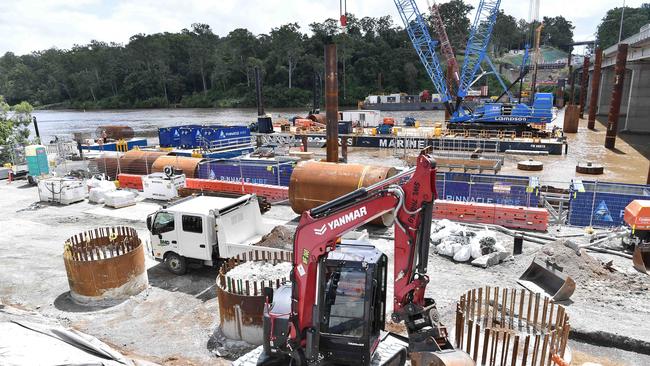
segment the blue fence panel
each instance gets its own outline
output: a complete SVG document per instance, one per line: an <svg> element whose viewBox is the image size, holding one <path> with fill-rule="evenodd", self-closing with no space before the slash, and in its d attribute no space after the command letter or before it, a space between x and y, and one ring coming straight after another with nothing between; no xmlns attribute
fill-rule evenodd
<svg viewBox="0 0 650 366"><path fill-rule="evenodd" d="M572 192L570 201L569 222L570 225L578 226L611 227L624 225L623 217L625 208L630 202L636 199L650 199L650 186L594 182L583 182L585 192Z"/></svg>
<svg viewBox="0 0 650 366"><path fill-rule="evenodd" d="M461 173L447 172L442 175L438 175L437 186L439 199L455 201L524 206L531 206L536 207L538 204L538 195L528 192L528 179L515 176L501 176Z"/></svg>
<svg viewBox="0 0 650 366"><path fill-rule="evenodd" d="M201 179L212 179L238 182L243 181L248 183L289 186L291 174L295 166L295 162L260 162L229 160L211 160L200 164L198 174Z"/></svg>

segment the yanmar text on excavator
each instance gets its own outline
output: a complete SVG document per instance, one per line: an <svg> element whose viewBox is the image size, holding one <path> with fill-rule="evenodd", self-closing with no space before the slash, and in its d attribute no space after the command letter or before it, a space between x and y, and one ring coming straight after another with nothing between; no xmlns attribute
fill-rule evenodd
<svg viewBox="0 0 650 366"><path fill-rule="evenodd" d="M303 213L295 235L293 252L294 260L290 281L275 291L265 290L267 301L264 312L264 337L263 352L248 357L244 356L238 365L404 365L408 358L413 366L474 365L473 360L463 351L454 349L448 339L446 327L440 323L434 299L425 298L425 290L430 278L426 275L435 188L435 163L423 152L418 158L416 167L366 188L361 188L346 195ZM406 324L408 338L384 331L385 324L388 257L369 243L340 240L343 235L382 215L389 215L394 221L394 290L392 320Z"/></svg>

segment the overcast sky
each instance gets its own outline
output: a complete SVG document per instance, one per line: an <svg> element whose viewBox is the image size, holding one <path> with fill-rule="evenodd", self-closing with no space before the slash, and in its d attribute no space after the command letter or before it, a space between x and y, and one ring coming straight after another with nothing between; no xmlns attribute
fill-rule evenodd
<svg viewBox="0 0 650 366"><path fill-rule="evenodd" d="M315 21L322 21L328 17L339 18L338 0L187 0L180 1L168 0L0 0L0 55L8 51L21 54L54 46L63 49L69 48L75 44L84 44L93 39L109 42L126 43L131 35L139 33L176 32L197 22L209 24L217 35L226 35L229 31L238 27L244 27L256 34L266 33L272 28L290 22L298 22L304 31L308 31L308 24ZM564 15L576 26L574 40L592 40L596 27L608 9L622 4L622 0L541 0L540 16ZM393 0L348 0L347 11L359 17L391 15L394 21L399 22ZM528 0L501 0L501 7L505 12L519 18L528 18ZM638 6L645 0L627 0L627 6ZM421 10L426 7L426 0L417 0ZM464 0L475 6L479 0Z"/></svg>

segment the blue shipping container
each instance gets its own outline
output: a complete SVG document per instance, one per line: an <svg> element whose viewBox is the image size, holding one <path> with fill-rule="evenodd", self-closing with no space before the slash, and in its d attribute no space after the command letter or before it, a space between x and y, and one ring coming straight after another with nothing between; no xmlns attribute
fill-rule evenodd
<svg viewBox="0 0 650 366"><path fill-rule="evenodd" d="M161 146L166 147L178 147L188 149L203 147L210 148L240 144L249 143L250 135L250 130L245 126L214 126L186 125L185 126L169 127L159 129L159 141Z"/></svg>
<svg viewBox="0 0 650 366"><path fill-rule="evenodd" d="M162 147L180 147L180 128L184 126L173 126L169 127L159 128L159 145Z"/></svg>

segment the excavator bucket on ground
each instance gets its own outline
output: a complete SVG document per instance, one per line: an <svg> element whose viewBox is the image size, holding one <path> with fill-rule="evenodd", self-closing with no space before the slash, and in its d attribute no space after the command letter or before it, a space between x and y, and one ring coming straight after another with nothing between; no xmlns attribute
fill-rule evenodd
<svg viewBox="0 0 650 366"><path fill-rule="evenodd" d="M459 350L443 350L445 351L433 352L411 352L410 357L411 365L414 366L475 366L476 364L467 353Z"/></svg>
<svg viewBox="0 0 650 366"><path fill-rule="evenodd" d="M517 282L527 289L533 292L546 294L554 300L559 301L568 300L576 289L576 283L571 277L564 273L554 264L534 259L532 263L520 277Z"/></svg>
<svg viewBox="0 0 650 366"><path fill-rule="evenodd" d="M635 248L633 255L633 262L634 268L643 273L648 274L650 273L650 244L638 244Z"/></svg>

